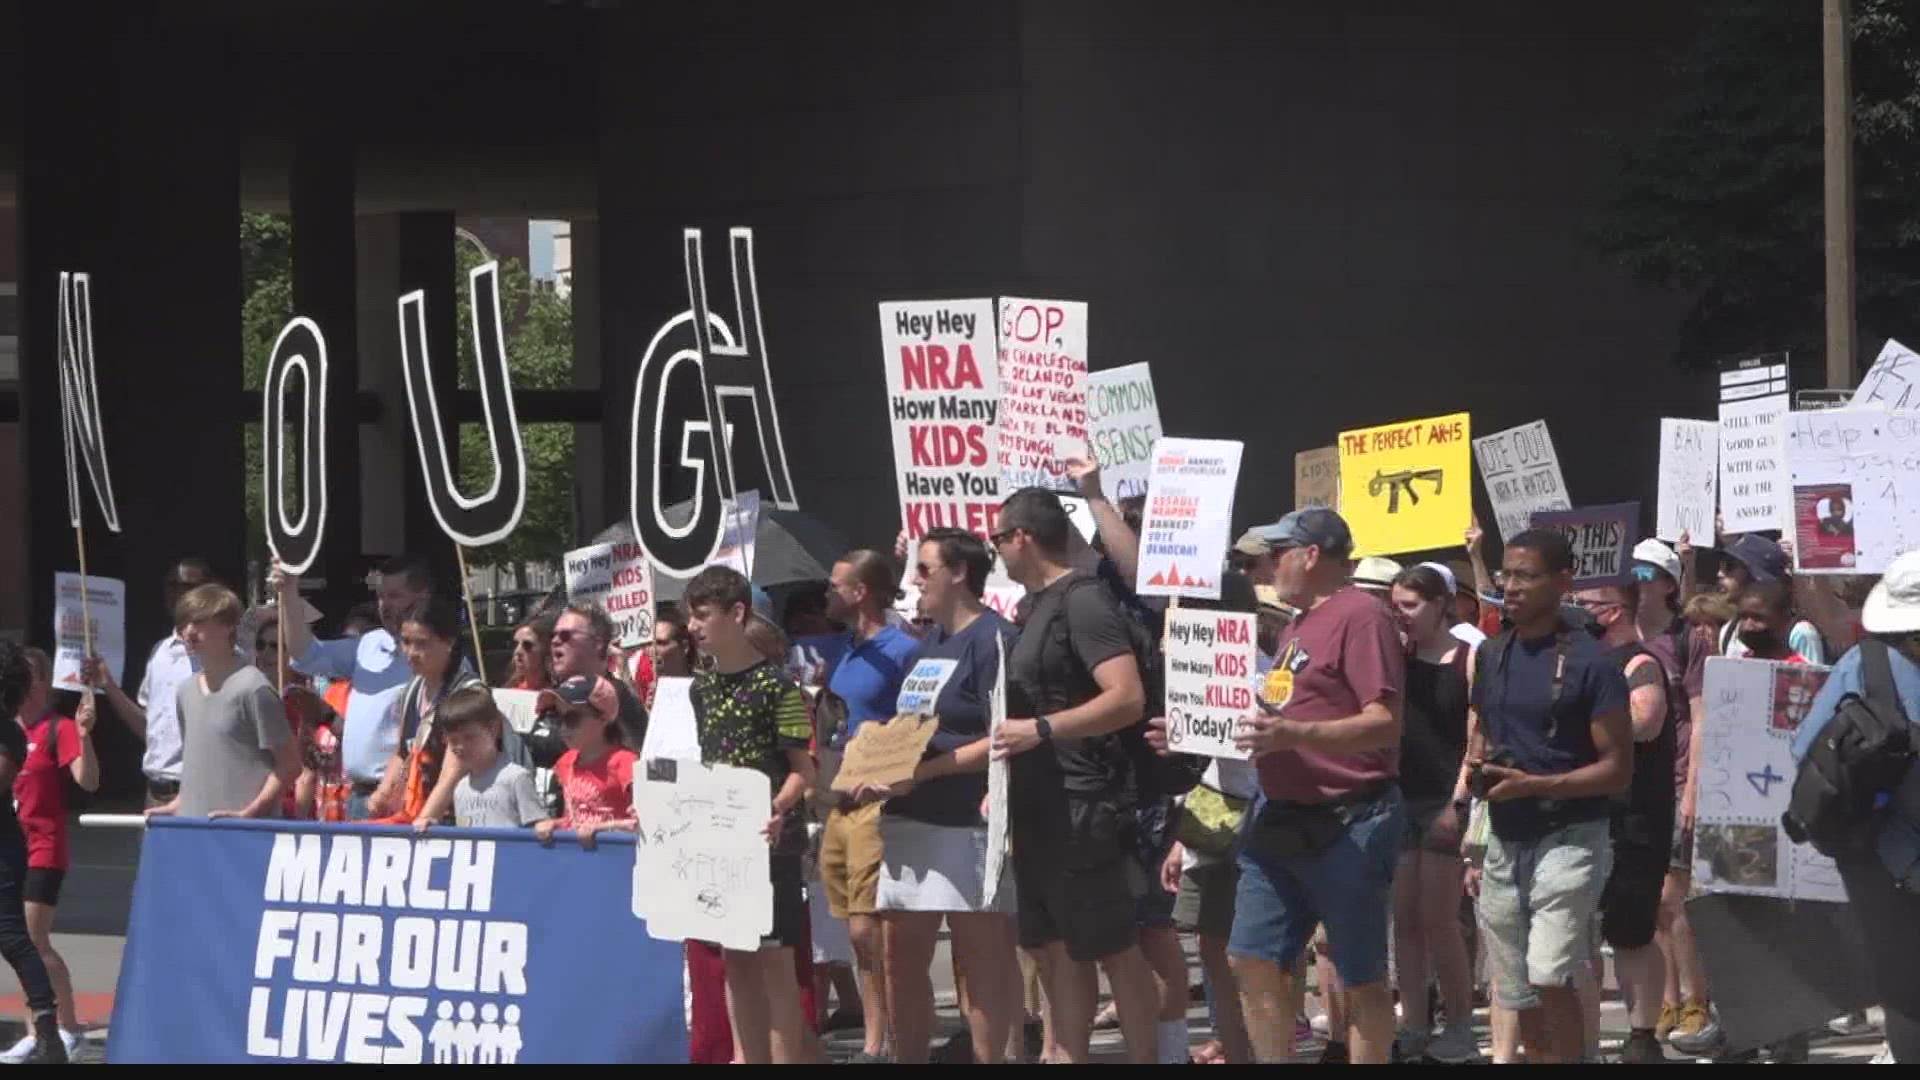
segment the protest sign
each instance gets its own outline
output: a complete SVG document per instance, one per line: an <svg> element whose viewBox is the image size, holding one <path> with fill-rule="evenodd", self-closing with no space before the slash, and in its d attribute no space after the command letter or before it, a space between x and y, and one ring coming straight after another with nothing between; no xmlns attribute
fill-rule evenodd
<svg viewBox="0 0 1920 1080"><path fill-rule="evenodd" d="M766 774L757 770L685 760L649 759L636 769L633 802L642 831L633 866L632 913L646 920L648 934L658 940L711 942L735 950L756 951L773 926L773 893L770 876L770 848L762 830L771 815L771 791Z"/></svg>
<svg viewBox="0 0 1920 1080"><path fill-rule="evenodd" d="M1793 413L1786 418L1786 442L1796 566L1807 573L1883 574L1895 557L1920 545L1920 413L1849 408Z"/></svg>
<svg viewBox="0 0 1920 1080"><path fill-rule="evenodd" d="M907 715L934 715L941 691L957 670L958 661L954 659L924 658L917 660L902 682L896 705L896 713Z"/></svg>
<svg viewBox="0 0 1920 1080"><path fill-rule="evenodd" d="M1556 530L1566 536L1572 547L1575 587L1584 589L1611 585L1630 586L1634 584L1631 563L1631 551L1638 535L1639 503L1633 502L1561 511L1546 511L1533 514L1531 527Z"/></svg>
<svg viewBox="0 0 1920 1080"><path fill-rule="evenodd" d="M1723 530L1729 534L1788 528L1783 420L1789 410L1788 369L1785 353L1744 359L1720 373L1720 410L1719 496Z"/></svg>
<svg viewBox="0 0 1920 1080"><path fill-rule="evenodd" d="M958 527L986 536L1001 499L998 430L1002 391L991 301L986 299L884 303L879 305L882 350L902 520L910 538L916 539L935 527Z"/></svg>
<svg viewBox="0 0 1920 1080"><path fill-rule="evenodd" d="M61 271L58 281L57 364L62 407L63 447L70 525L77 530L83 525L78 474L84 465L104 521L112 533L121 531L107 458L99 402L91 325L90 274Z"/></svg>
<svg viewBox="0 0 1920 1080"><path fill-rule="evenodd" d="M1797 768L1790 751L1793 736L1830 672L1828 668L1761 660L1714 657L1707 660L1704 697L1707 706L1701 727L1694 733L1694 754L1699 755L1694 880L1703 890L1809 900L1844 902L1847 897L1833 863L1810 846L1794 844L1781 827Z"/></svg>
<svg viewBox="0 0 1920 1080"><path fill-rule="evenodd" d="M289 573L304 574L319 556L328 508L327 456L327 423L328 361L324 335L312 320L302 317L291 320L277 337L269 357L263 390L263 512L269 549ZM294 429L300 491L298 518L286 513L288 448L287 388L289 375L297 375L301 389L301 407L295 418Z"/></svg>
<svg viewBox="0 0 1920 1080"><path fill-rule="evenodd" d="M627 541L592 545L567 552L563 560L569 602L598 604L614 622L616 643L623 648L637 648L652 643L654 615L654 586L652 565L639 545Z"/></svg>
<svg viewBox="0 0 1920 1080"><path fill-rule="evenodd" d="M526 505L526 456L517 419L499 300L499 263L490 261L469 271L471 328L479 379L479 390L491 468L489 487L473 498L461 493L456 472L457 448L450 454L428 354L425 289L410 291L398 300L402 369L414 441L420 461L429 505L443 531L461 547L480 547L506 538L517 524ZM452 364L456 358L446 357L439 362Z"/></svg>
<svg viewBox="0 0 1920 1080"><path fill-rule="evenodd" d="M723 501L724 511L721 540L712 561L738 570L751 581L754 552L760 518L761 500L758 490L740 491L732 498Z"/></svg>
<svg viewBox="0 0 1920 1080"><path fill-rule="evenodd" d="M998 447L1002 489L1008 493L1030 486L1062 491L1074 491L1077 486L1067 474L1064 461L1088 456L1087 403L1087 305L1083 302L1004 298L999 298L999 370L1001 394Z"/></svg>
<svg viewBox="0 0 1920 1080"><path fill-rule="evenodd" d="M645 760L661 758L700 761L703 757L699 744L696 715L691 698L693 678L685 676L660 676L656 681L653 700L649 708L648 725L640 755Z"/></svg>
<svg viewBox="0 0 1920 1080"><path fill-rule="evenodd" d="M1088 374L1087 413L1090 447L1100 468L1103 493L1112 501L1146 494L1152 446L1162 433L1150 365L1143 362Z"/></svg>
<svg viewBox="0 0 1920 1080"><path fill-rule="evenodd" d="M1673 543L1685 535L1691 543L1710 543L1715 534L1714 521L1717 510L1719 427L1714 421L1662 418L1661 424L1656 537Z"/></svg>
<svg viewBox="0 0 1920 1080"><path fill-rule="evenodd" d="M984 903L991 909L995 904L1008 866L1010 849L1009 788L1009 765L1006 759L990 758L988 766L987 829L988 834L984 874ZM989 736L996 735L1007 718L1006 638L996 633L996 681L989 700Z"/></svg>
<svg viewBox="0 0 1920 1080"><path fill-rule="evenodd" d="M1524 530L1533 513L1545 510L1563 510L1571 508L1549 431L1544 419L1473 440L1474 455L1495 513L1497 527L1503 541Z"/></svg>
<svg viewBox="0 0 1920 1080"><path fill-rule="evenodd" d="M118 579L89 575L84 579L86 595L83 605L81 575L58 571L55 576L54 644L52 683L54 690L80 691L85 687L79 673L86 658L89 628L93 653L101 657L117 685L122 679L126 664L126 615L124 582Z"/></svg>
<svg viewBox="0 0 1920 1080"><path fill-rule="evenodd" d="M901 714L884 723L863 723L847 745L838 773L832 783L833 790L850 793L863 784L890 785L911 779L932 737L938 729L938 720L934 716Z"/></svg>
<svg viewBox="0 0 1920 1080"><path fill-rule="evenodd" d="M631 837L602 832L596 851L565 840L545 849L526 829L438 829L425 837L397 827L165 817L147 822L106 1049L108 1063L338 1062L376 1065L435 1064L685 1063L687 1054L680 947L654 940L622 910L631 886Z"/></svg>
<svg viewBox="0 0 1920 1080"><path fill-rule="evenodd" d="M1255 708L1251 681L1255 657L1254 617L1246 614L1176 608L1166 612L1165 687L1168 744L1172 751L1245 760L1250 755L1234 746L1237 722Z"/></svg>
<svg viewBox="0 0 1920 1080"><path fill-rule="evenodd" d="M1898 410L1920 408L1920 393L1916 393L1916 382L1920 382L1920 358L1897 341L1889 339L1852 396L1850 404L1855 408L1876 407Z"/></svg>
<svg viewBox="0 0 1920 1080"><path fill-rule="evenodd" d="M1155 443L1149 486L1150 492L1142 526L1135 591L1140 595L1219 598L1220 572L1230 540L1230 522L1243 445L1236 441L1163 437Z"/></svg>
<svg viewBox="0 0 1920 1080"><path fill-rule="evenodd" d="M1340 507L1339 486L1340 478L1338 446L1331 446L1295 453L1294 509L1326 508L1338 511Z"/></svg>
<svg viewBox="0 0 1920 1080"><path fill-rule="evenodd" d="M1355 537L1355 558L1460 546L1473 517L1469 472L1470 418L1466 412L1344 432L1339 435L1341 513Z"/></svg>

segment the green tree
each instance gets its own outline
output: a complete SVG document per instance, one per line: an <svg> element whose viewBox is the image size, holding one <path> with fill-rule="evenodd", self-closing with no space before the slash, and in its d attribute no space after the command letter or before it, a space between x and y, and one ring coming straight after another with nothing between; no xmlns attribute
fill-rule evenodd
<svg viewBox="0 0 1920 1080"><path fill-rule="evenodd" d="M509 567L522 584L527 563L556 564L574 540L574 438L571 424L522 424L522 436L528 459L528 494L525 512L515 532L502 542L467 552L470 568ZM571 386L573 369L571 300L533 282L526 267L516 259L501 260L500 298L513 384L516 389L559 389ZM292 297L292 229L288 217L246 212L241 220L240 249L243 278L242 327L245 389L260 390L273 343L294 312ZM260 481L263 454L260 424L250 415L246 436L248 557L263 564L269 555L264 534L264 495ZM467 272L484 260L466 244L456 244L457 266L454 282L460 386L474 388L476 368L470 336ZM491 469L484 428L476 423L460 425L460 485L464 492L477 494L489 486Z"/></svg>
<svg viewBox="0 0 1920 1080"><path fill-rule="evenodd" d="M1824 355L1824 312L1821 9L1813 0L1711 0L1698 8L1693 33L1673 67L1657 120L1620 148L1622 167L1595 241L1640 280L1682 293L1690 299L1674 355L1684 365L1706 364L1720 357L1779 349L1810 359ZM1856 0L1853 33L1858 328L1861 354L1869 361L1884 338L1912 332L1920 275L1920 201L1911 197L1920 174L1920 25L1911 5L1898 0Z"/></svg>

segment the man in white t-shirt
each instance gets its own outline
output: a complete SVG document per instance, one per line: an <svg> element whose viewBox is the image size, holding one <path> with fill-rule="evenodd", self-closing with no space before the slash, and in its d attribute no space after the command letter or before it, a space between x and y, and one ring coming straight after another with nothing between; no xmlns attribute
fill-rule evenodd
<svg viewBox="0 0 1920 1080"><path fill-rule="evenodd" d="M83 670L83 678L101 690L113 712L146 746L141 767L146 779L146 806L155 806L171 801L180 791L183 739L176 706L178 689L199 670L179 629L175 629L151 647L136 697L129 698L97 655L89 660ZM181 597L191 590L214 580L207 562L197 558L186 558L170 566L163 580L163 602L169 618L177 624L175 609Z"/></svg>

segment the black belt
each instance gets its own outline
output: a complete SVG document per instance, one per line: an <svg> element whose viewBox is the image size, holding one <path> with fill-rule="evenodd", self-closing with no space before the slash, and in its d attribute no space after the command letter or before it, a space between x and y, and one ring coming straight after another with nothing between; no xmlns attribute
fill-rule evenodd
<svg viewBox="0 0 1920 1080"><path fill-rule="evenodd" d="M147 778L147 791L150 796L159 799L171 798L179 793L180 786L179 781Z"/></svg>

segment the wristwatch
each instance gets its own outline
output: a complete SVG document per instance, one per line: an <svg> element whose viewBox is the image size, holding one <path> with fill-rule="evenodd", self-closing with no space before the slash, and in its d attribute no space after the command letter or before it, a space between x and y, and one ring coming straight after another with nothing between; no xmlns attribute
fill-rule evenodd
<svg viewBox="0 0 1920 1080"><path fill-rule="evenodd" d="M1052 739L1052 728L1049 718L1039 715L1035 720L1036 731L1041 743L1050 743Z"/></svg>

